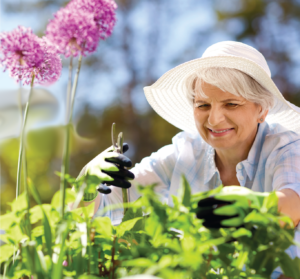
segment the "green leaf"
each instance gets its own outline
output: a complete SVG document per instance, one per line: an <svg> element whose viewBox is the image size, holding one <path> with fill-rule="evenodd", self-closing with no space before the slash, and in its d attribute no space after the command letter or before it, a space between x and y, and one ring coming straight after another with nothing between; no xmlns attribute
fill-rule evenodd
<svg viewBox="0 0 300 279"><path fill-rule="evenodd" d="M171 196L172 198L173 204L175 209L178 210L180 206L179 201L177 196L173 195Z"/></svg>
<svg viewBox="0 0 300 279"><path fill-rule="evenodd" d="M36 274L38 279L42 279L46 277L47 276L46 271L46 265L45 263L41 264L40 258L41 254L39 257L36 247L36 242L34 241L29 241L31 242L26 242L22 244L22 259L24 262L27 268L33 275Z"/></svg>
<svg viewBox="0 0 300 279"><path fill-rule="evenodd" d="M252 237L252 232L244 228L239 228L239 229L232 233L231 236L234 238L238 238L243 236Z"/></svg>
<svg viewBox="0 0 300 279"><path fill-rule="evenodd" d="M71 189L67 188L66 191L65 200L65 204L73 203L75 201L76 197L76 192ZM57 191L54 195L51 201L51 203L52 207L57 208L61 207L60 206L60 191Z"/></svg>
<svg viewBox="0 0 300 279"><path fill-rule="evenodd" d="M9 238L11 238L11 242L12 241L16 244L22 240L27 238L29 237L22 232L23 229L24 231L23 222L21 225L22 227L22 231L19 224L14 225L9 228L6 232L4 236L4 237Z"/></svg>
<svg viewBox="0 0 300 279"><path fill-rule="evenodd" d="M22 211L27 209L27 201L26 192L23 192L23 193L19 195L17 199L16 199L10 204L13 212L15 212Z"/></svg>
<svg viewBox="0 0 300 279"><path fill-rule="evenodd" d="M44 227L42 226L39 226L35 227L32 231L32 236L36 238L40 236L43 236L44 234Z"/></svg>
<svg viewBox="0 0 300 279"><path fill-rule="evenodd" d="M142 217L143 215L143 213L142 208L138 207L139 208L131 207L127 209L126 213L123 218L122 221L122 223L126 221L131 220L135 218ZM134 231L137 231L144 230L144 219L142 218L138 221L137 221L133 228L130 230Z"/></svg>
<svg viewBox="0 0 300 279"><path fill-rule="evenodd" d="M262 207L261 208L261 212L266 213L266 212L270 212L274 214L276 214L278 211L278 198L276 194L276 192L271 192L269 196L264 198Z"/></svg>
<svg viewBox="0 0 300 279"><path fill-rule="evenodd" d="M48 261L48 257L50 256L45 256L42 251L38 250L40 251L37 251L38 258L42 269L44 274L47 274L48 270L47 264L49 264Z"/></svg>
<svg viewBox="0 0 300 279"><path fill-rule="evenodd" d="M8 260L8 258L10 258L17 249L14 245L10 244L5 244L1 246L0 247L0 263L1 263Z"/></svg>
<svg viewBox="0 0 300 279"><path fill-rule="evenodd" d="M116 228L116 233L117 237L122 237L124 235L126 231L130 231L133 228L137 221L141 220L142 218L143 217L140 217L133 219L123 222L118 226Z"/></svg>
<svg viewBox="0 0 300 279"><path fill-rule="evenodd" d="M37 205L31 208L30 211L30 220L31 224L33 224L43 219L43 210L48 216L49 219L51 213L52 207L50 204L43 204L42 207L39 205Z"/></svg>
<svg viewBox="0 0 300 279"><path fill-rule="evenodd" d="M33 184L31 180L29 178L28 182L28 185L30 190L33 197L39 206L40 205L42 204L40 196L36 188Z"/></svg>
<svg viewBox="0 0 300 279"><path fill-rule="evenodd" d="M281 252L279 259L280 257L280 267L281 267L283 272L285 276L295 278L299 278L299 274L296 269L297 269L295 265L294 266L294 261L290 258L291 257L284 252L282 254ZM299 268L298 269L299 271Z"/></svg>
<svg viewBox="0 0 300 279"><path fill-rule="evenodd" d="M85 260L82 255L81 249L80 250L79 248L79 253L76 254L73 258L73 263L71 263L71 264L73 268L76 272L76 274L83 274L85 266ZM79 247L81 248L81 247L83 246Z"/></svg>
<svg viewBox="0 0 300 279"><path fill-rule="evenodd" d="M52 234L51 229L48 218L45 212L42 207L41 207L43 211L43 217L44 235L46 244L48 255L52 256Z"/></svg>
<svg viewBox="0 0 300 279"><path fill-rule="evenodd" d="M246 262L248 258L249 252L247 251L242 251L240 252L235 264L236 264L237 268L241 270Z"/></svg>
<svg viewBox="0 0 300 279"><path fill-rule="evenodd" d="M198 203L198 201L199 201L206 198L214 195L218 193L222 190L223 186L224 185L222 185L218 186L218 187L214 189L209 191L201 192L196 193L191 196L191 202L194 203Z"/></svg>
<svg viewBox="0 0 300 279"><path fill-rule="evenodd" d="M190 186L184 175L181 176L180 186L178 192L178 201L183 205L186 207L188 207L190 206L191 198L191 191Z"/></svg>
<svg viewBox="0 0 300 279"><path fill-rule="evenodd" d="M47 250L49 255L52 255L52 235L51 228L48 217L50 214L52 207L52 206L48 204L44 204L42 205L38 205L30 209L30 219L31 223L35 223L42 219L43 227L43 233L45 238Z"/></svg>
<svg viewBox="0 0 300 279"><path fill-rule="evenodd" d="M19 218L16 216L14 212L11 212L0 216L0 226L2 230L6 230L9 229L9 228L13 223L18 222L19 222Z"/></svg>
<svg viewBox="0 0 300 279"><path fill-rule="evenodd" d="M137 259L125 261L122 262L122 266L126 266L141 267L146 268L153 265L155 263L149 259L145 258L139 258Z"/></svg>
<svg viewBox="0 0 300 279"><path fill-rule="evenodd" d="M143 212L141 208L137 208L132 207L128 208L126 213L123 218L122 221L123 222L139 217L142 217L143 216ZM134 202L133 205L135 204Z"/></svg>
<svg viewBox="0 0 300 279"><path fill-rule="evenodd" d="M80 279L99 279L99 277L97 276L85 274L81 275L77 278Z"/></svg>
<svg viewBox="0 0 300 279"><path fill-rule="evenodd" d="M112 226L111 221L109 217L97 217L93 220L92 224L95 228L96 232L108 238L111 238L113 229Z"/></svg>
<svg viewBox="0 0 300 279"><path fill-rule="evenodd" d="M59 230L61 238L60 245L60 250L59 257L56 263L54 264L53 265L52 274L51 278L60 279L62 278L62 274L63 266L62 264L65 256L66 251L65 246L66 239L68 234L69 230L68 224L65 223L60 226Z"/></svg>
<svg viewBox="0 0 300 279"><path fill-rule="evenodd" d="M66 219L68 219L79 223L83 223L84 222L84 218L80 215L83 215L83 212L81 211L74 212L74 210L67 212L66 213Z"/></svg>
<svg viewBox="0 0 300 279"><path fill-rule="evenodd" d="M260 213L253 210L244 218L244 222L262 226L265 227L270 223L269 219L264 216Z"/></svg>
<svg viewBox="0 0 300 279"><path fill-rule="evenodd" d="M90 218L94 216L95 203L92 203L87 206L85 207L80 207L76 209L72 210L72 212L80 216L84 216L83 215L87 218L89 217Z"/></svg>
<svg viewBox="0 0 300 279"><path fill-rule="evenodd" d="M163 255L160 259L158 263L160 267L161 268L165 268L172 265L174 261L173 258L173 256L171 255Z"/></svg>

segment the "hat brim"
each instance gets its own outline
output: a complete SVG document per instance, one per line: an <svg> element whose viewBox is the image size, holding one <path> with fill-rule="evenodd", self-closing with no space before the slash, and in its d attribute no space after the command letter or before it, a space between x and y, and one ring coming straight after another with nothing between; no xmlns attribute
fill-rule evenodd
<svg viewBox="0 0 300 279"><path fill-rule="evenodd" d="M263 69L256 63L246 58L234 56L219 56L215 57L211 57L199 58L182 64L168 71L162 76L151 86L143 87L147 100L154 110L164 119L179 129L189 132L197 132L194 120L192 104L187 99L185 82L189 76L198 70L214 67L223 67L237 69L247 74L253 78L268 90L275 96L275 102L274 107L270 110L266 119L267 123L278 123L290 130L300 133L300 108L292 104L285 99L273 81Z"/></svg>

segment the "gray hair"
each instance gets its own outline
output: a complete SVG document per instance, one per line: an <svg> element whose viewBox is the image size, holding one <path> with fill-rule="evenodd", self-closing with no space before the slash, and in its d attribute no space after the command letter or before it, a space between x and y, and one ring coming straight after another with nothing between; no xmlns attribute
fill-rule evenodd
<svg viewBox="0 0 300 279"><path fill-rule="evenodd" d="M274 102L275 98L272 93L265 88L254 79L248 75L241 71L234 69L230 68L216 67L211 67L213 68L202 69L194 73L186 79L187 96L188 100L192 103L194 102L194 97L197 95L207 99L207 97L202 89L203 82L210 84L217 87L223 91L228 92L236 96L241 96L247 100L255 103L261 105L262 109L262 113L274 106Z"/></svg>

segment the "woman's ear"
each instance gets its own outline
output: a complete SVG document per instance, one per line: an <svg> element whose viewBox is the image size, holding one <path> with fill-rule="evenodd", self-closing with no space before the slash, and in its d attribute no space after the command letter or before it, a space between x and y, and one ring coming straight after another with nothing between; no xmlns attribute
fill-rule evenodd
<svg viewBox="0 0 300 279"><path fill-rule="evenodd" d="M265 117L266 118L269 111L270 110L266 110L262 111L262 107L260 107L261 111L260 112L260 116L258 120L258 123L262 123L265 121Z"/></svg>

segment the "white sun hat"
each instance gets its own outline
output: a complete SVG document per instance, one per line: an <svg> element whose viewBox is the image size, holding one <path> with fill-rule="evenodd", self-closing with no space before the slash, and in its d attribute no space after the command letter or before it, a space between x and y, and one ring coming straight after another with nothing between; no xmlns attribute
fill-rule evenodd
<svg viewBox="0 0 300 279"><path fill-rule="evenodd" d="M253 78L275 96L274 107L270 110L266 119L267 123L278 123L290 130L294 131L300 134L300 108L292 104L285 99L271 78L271 72L263 55L256 49L246 44L232 41L224 41L215 44L206 49L202 57L182 64L168 71L151 86L144 87L144 92L149 103L152 107L160 116L173 125L185 131L192 132L197 132L194 120L193 113L193 107L187 96L186 79L195 72L202 69L214 67L221 67L237 69L247 74Z"/></svg>

